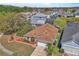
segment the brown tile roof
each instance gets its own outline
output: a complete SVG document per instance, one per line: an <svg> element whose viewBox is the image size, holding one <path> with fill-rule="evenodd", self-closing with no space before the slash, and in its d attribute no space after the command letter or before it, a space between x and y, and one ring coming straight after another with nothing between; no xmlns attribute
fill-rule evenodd
<svg viewBox="0 0 79 59"><path fill-rule="evenodd" d="M36 28L35 29L31 31L26 34L28 37L33 37L41 39L39 40L48 41L48 42L51 41L49 42L53 41L53 38L54 40L58 32L58 29L55 27L47 23L48 24L45 24Z"/></svg>

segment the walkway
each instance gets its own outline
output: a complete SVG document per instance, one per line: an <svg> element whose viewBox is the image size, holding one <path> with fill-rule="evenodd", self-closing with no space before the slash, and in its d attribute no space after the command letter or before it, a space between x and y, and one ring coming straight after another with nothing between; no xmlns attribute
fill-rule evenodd
<svg viewBox="0 0 79 59"><path fill-rule="evenodd" d="M0 43L0 49L6 53L10 55L14 54L12 53L14 52L10 51L7 49Z"/></svg>
<svg viewBox="0 0 79 59"><path fill-rule="evenodd" d="M46 56L47 54L44 47L38 46L36 48L31 55L32 56Z"/></svg>
<svg viewBox="0 0 79 59"><path fill-rule="evenodd" d="M3 35L3 34L2 32L0 35L0 39Z"/></svg>

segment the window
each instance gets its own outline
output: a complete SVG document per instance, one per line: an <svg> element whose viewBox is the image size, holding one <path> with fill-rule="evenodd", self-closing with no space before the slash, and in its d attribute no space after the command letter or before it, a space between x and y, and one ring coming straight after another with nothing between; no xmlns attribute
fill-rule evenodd
<svg viewBox="0 0 79 59"><path fill-rule="evenodd" d="M35 40L35 38L33 37L31 37L31 41L34 42Z"/></svg>

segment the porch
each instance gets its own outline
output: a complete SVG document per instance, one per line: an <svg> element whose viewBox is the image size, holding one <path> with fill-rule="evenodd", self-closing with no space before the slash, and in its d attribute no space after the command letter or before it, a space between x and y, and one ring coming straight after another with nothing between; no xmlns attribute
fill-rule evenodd
<svg viewBox="0 0 79 59"><path fill-rule="evenodd" d="M24 36L24 41L29 43L36 44L37 43L35 37L32 37Z"/></svg>

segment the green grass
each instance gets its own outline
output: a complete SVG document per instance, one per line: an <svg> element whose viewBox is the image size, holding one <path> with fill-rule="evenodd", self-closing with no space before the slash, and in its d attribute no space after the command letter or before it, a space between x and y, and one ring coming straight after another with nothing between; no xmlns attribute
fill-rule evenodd
<svg viewBox="0 0 79 59"><path fill-rule="evenodd" d="M59 26L61 30L67 26L67 21L63 18L57 18L54 22L55 25Z"/></svg>
<svg viewBox="0 0 79 59"><path fill-rule="evenodd" d="M32 51L33 53L34 48L30 46L23 44L15 42L11 43L8 43L7 41L9 37L10 36L5 35L0 39L0 43L6 48L12 51L13 52L15 53L12 55L21 56L27 56L31 55Z"/></svg>

